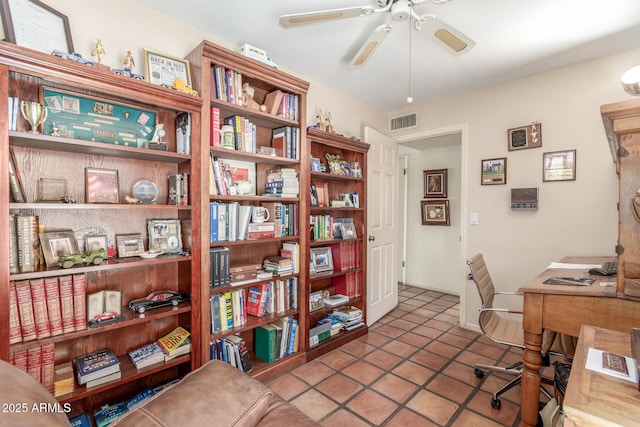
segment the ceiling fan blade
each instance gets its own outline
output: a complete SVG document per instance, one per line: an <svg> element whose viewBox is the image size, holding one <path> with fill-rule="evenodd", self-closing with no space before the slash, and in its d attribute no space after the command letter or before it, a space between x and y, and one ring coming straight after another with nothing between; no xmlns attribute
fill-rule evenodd
<svg viewBox="0 0 640 427"><path fill-rule="evenodd" d="M279 22L282 27L290 27L315 23L363 16L372 14L376 9L369 6L362 6L360 7L354 7L321 11L303 13L286 15L281 16Z"/></svg>
<svg viewBox="0 0 640 427"><path fill-rule="evenodd" d="M349 67L351 69L359 68L365 65L365 64L391 31L392 26L388 24L385 24L378 26L368 38L350 62Z"/></svg>
<svg viewBox="0 0 640 427"><path fill-rule="evenodd" d="M433 37L439 41L455 55L463 54L471 50L477 43L463 33L432 15L425 15L416 21L415 28L427 37Z"/></svg>

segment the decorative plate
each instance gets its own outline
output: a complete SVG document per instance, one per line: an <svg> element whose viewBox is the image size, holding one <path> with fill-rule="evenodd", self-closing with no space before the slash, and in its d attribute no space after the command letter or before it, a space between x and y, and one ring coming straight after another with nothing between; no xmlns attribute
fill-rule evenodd
<svg viewBox="0 0 640 427"><path fill-rule="evenodd" d="M156 185L152 182L147 180L142 180L135 183L133 187L133 197L137 198L141 204L155 204L157 199L158 193L158 189Z"/></svg>

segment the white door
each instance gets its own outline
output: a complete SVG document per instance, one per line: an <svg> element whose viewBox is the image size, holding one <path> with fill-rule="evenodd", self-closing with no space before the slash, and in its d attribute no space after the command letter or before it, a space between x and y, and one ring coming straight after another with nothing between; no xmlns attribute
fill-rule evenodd
<svg viewBox="0 0 640 427"><path fill-rule="evenodd" d="M399 231L398 210L398 155L397 142L372 128L365 127L365 142L370 144L367 160L367 271L367 324L371 325L395 307L398 302L398 293L397 289L398 275L397 265L400 252L398 242Z"/></svg>

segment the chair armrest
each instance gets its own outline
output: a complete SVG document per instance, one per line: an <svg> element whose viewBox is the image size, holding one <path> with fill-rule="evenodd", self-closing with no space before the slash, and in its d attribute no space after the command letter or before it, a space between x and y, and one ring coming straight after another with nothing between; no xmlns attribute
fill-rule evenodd
<svg viewBox="0 0 640 427"><path fill-rule="evenodd" d="M523 311L520 309L514 309L498 308L494 307L492 308L482 308L481 307L480 312L491 311L496 312L500 312L516 314L523 314Z"/></svg>

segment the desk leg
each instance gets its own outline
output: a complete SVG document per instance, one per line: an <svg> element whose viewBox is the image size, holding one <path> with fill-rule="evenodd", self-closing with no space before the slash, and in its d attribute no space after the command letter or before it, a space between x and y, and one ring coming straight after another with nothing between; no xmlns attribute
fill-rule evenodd
<svg viewBox="0 0 640 427"><path fill-rule="evenodd" d="M521 411L521 419L524 426L536 426L537 424L539 410L538 405L540 394L541 379L540 372L542 361L541 355L542 335L525 331L524 333L525 345L525 351L523 357L522 388Z"/></svg>

